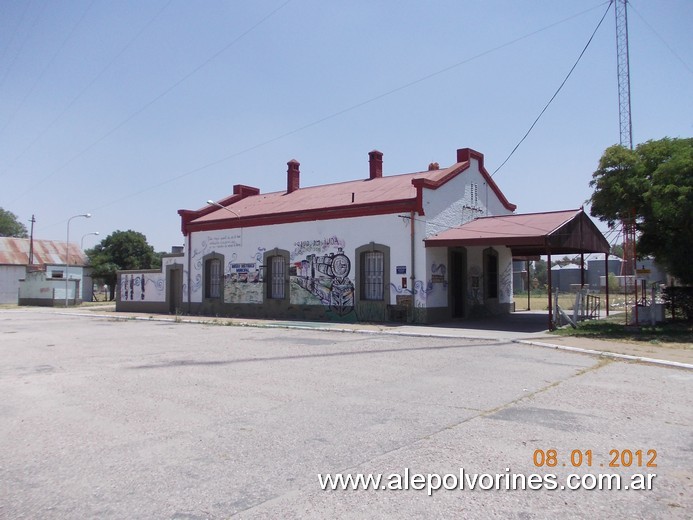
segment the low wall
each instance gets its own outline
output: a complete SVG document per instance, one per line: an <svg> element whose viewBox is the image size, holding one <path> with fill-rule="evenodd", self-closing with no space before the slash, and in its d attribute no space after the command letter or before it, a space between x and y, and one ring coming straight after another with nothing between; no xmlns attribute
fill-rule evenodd
<svg viewBox="0 0 693 520"><path fill-rule="evenodd" d="M43 272L28 274L26 280L19 280L19 291L18 304L29 306L64 306L66 301L67 294L67 305L78 305L83 302L80 296L80 279L74 279L66 280L60 279L46 278Z"/></svg>

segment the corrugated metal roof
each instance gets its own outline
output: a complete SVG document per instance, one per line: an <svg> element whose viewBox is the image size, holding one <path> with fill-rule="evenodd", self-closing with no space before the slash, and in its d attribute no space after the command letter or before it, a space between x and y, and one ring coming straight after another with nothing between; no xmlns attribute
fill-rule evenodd
<svg viewBox="0 0 693 520"><path fill-rule="evenodd" d="M394 211L401 211L402 203L408 208L413 210L417 209L417 197L421 188L436 189L467 169L471 164L471 158L478 160L479 170L487 183L507 209L513 211L516 207L508 201L485 169L483 163L483 154L470 149L459 149L457 153L457 162L448 167L395 175L376 177L310 187L301 187L290 192L283 191L264 194L255 193L245 196L228 197L220 201L227 209L214 209L208 206L195 211L182 210L179 212L185 221L198 226L223 221L230 227L240 227L247 223L258 223L262 218L292 215L310 214L313 219L323 214L333 218L329 212L337 210L345 211L351 215L356 211L365 211L367 215L369 208L391 205Z"/></svg>
<svg viewBox="0 0 693 520"><path fill-rule="evenodd" d="M62 265L66 264L66 243L63 241L41 240L33 239L33 265ZM29 260L30 240L23 238L0 237L0 265L29 265ZM84 266L87 265L87 257L76 244L70 243L70 265Z"/></svg>
<svg viewBox="0 0 693 520"><path fill-rule="evenodd" d="M382 177L375 179L364 179L304 188L288 193L284 191L257 195L244 198L227 207L236 212L243 218L280 214L292 212L328 209L356 204L375 204L391 201L416 199L417 189L412 183L413 179L425 177L435 182L441 180L458 165L445 169ZM205 222L233 218L228 211L221 208L196 219L195 222Z"/></svg>
<svg viewBox="0 0 693 520"><path fill-rule="evenodd" d="M479 218L463 225L442 232L425 239L426 247L448 246L503 245L513 248L513 255L520 256L552 253L595 252L603 253L610 251L608 242L582 209L551 212L497 216Z"/></svg>

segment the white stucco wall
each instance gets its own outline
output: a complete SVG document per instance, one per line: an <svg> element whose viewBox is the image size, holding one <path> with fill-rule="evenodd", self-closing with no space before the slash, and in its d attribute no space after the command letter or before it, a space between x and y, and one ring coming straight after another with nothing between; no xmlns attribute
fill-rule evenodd
<svg viewBox="0 0 693 520"><path fill-rule="evenodd" d="M125 271L120 273L119 279L118 296L119 300L125 302L166 302L167 298L166 282L167 270L167 266L180 265L184 265L185 260L183 255L172 255L162 257L162 266L160 270Z"/></svg>
<svg viewBox="0 0 693 520"><path fill-rule="evenodd" d="M448 248L444 247L427 248L427 278L428 282L425 296L426 308L444 307L448 306L448 284L450 280L450 275L448 263ZM466 247L466 265L467 269L465 282L467 303L471 305L484 305L484 282L483 278L484 272L483 260L485 247ZM502 246L493 246L498 255L498 304L510 304L513 300L512 291L512 254L509 248ZM474 290L473 277L479 277L479 283L478 290Z"/></svg>
<svg viewBox="0 0 693 520"><path fill-rule="evenodd" d="M262 275L262 265L265 252L276 248L289 251L291 265L296 265L311 255L322 257L342 253L350 260L350 269L346 276L352 284L356 283L356 249L372 242L390 247L390 285L386 299L389 304L397 304L397 295L412 295L411 236L410 219L394 215L384 215L323 221L277 224L270 226L193 233L191 245L191 302L201 302L203 298L203 262L206 255L217 253L224 255L224 273L228 278L224 301L230 302L249 303L261 301L261 293L255 296L248 285L242 287L244 295L235 295L233 283ZM415 260L417 281L425 277L422 225L415 222L415 241L418 249ZM319 302L309 300L291 302L296 303L314 304ZM402 278L407 278L407 288L402 287ZM184 298L187 302L187 287L184 291ZM187 266L183 283L187 282Z"/></svg>
<svg viewBox="0 0 693 520"><path fill-rule="evenodd" d="M458 226L480 217L487 216L512 214L512 212L505 207L492 189L488 187L486 180L479 170L479 162L472 157L470 166L437 190L424 189L423 196L423 203L426 223L426 237Z"/></svg>
<svg viewBox="0 0 693 520"><path fill-rule="evenodd" d="M30 299L64 301L66 297L66 288L67 290L67 297L70 301L75 299L75 291L77 287L81 286L81 282L75 277L68 280L57 278L53 278L47 277L45 272L40 271L36 272L28 273L19 286L19 297L23 299Z"/></svg>
<svg viewBox="0 0 693 520"><path fill-rule="evenodd" d="M481 174L478 161L472 157L470 167L436 190L424 189L423 196L425 236L429 236L461 225L480 217L513 214L502 203ZM448 285L449 281L448 248L426 248L425 255L426 278L425 297L420 298L428 308L443 307L448 306ZM509 303L512 299L512 259L510 250L503 246L493 248L499 253L499 303ZM466 284L468 301L483 304L483 295L472 291L472 276L483 276L483 247L467 247L467 277Z"/></svg>
<svg viewBox="0 0 693 520"><path fill-rule="evenodd" d="M17 304L18 300L19 280L25 277L26 271L25 266L7 265L0 265L0 304Z"/></svg>
<svg viewBox="0 0 693 520"><path fill-rule="evenodd" d="M425 305L419 304L421 306L426 306L427 308L444 307L448 306L448 286L449 280L448 257L448 249L444 247L438 248L426 248L426 278L427 282L425 292Z"/></svg>
<svg viewBox="0 0 693 520"><path fill-rule="evenodd" d="M129 271L121 274L119 292L121 301L166 302L166 272L146 270L148 271Z"/></svg>
<svg viewBox="0 0 693 520"><path fill-rule="evenodd" d="M498 302L502 304L512 302L512 254L509 248L502 246L494 246L493 248L498 254ZM486 247L471 247L466 249L467 255L468 289L471 289L471 276L481 276L482 290L478 295L469 295L473 298L477 298L474 303L483 304L483 277L484 273L483 258L483 254Z"/></svg>

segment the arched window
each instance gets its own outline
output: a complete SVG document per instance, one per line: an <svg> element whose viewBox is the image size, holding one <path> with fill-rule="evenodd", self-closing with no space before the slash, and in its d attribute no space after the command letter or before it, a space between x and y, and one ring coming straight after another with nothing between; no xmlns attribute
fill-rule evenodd
<svg viewBox="0 0 693 520"><path fill-rule="evenodd" d="M384 296L384 253L381 251L366 251L361 254L361 300L382 301Z"/></svg>
<svg viewBox="0 0 693 520"><path fill-rule="evenodd" d="M265 294L266 298L270 300L289 300L290 286L290 275L289 271L290 259L290 255L288 251L275 248L265 252L263 257L263 261L265 268L264 280L266 285Z"/></svg>
<svg viewBox="0 0 693 520"><path fill-rule="evenodd" d="M204 258L204 297L208 299L221 299L223 294L223 281L224 277L223 268L223 256L217 253L213 253Z"/></svg>
<svg viewBox="0 0 693 520"><path fill-rule="evenodd" d="M381 244L372 243L356 248L356 273L357 279L356 283L357 295L357 300L361 301L389 303L386 299L389 297L388 290L390 279L389 275L390 255L390 247Z"/></svg>
<svg viewBox="0 0 693 520"><path fill-rule="evenodd" d="M278 255L269 257L268 268L268 297L272 299L284 299L286 296L285 286L286 270L285 260L283 256Z"/></svg>

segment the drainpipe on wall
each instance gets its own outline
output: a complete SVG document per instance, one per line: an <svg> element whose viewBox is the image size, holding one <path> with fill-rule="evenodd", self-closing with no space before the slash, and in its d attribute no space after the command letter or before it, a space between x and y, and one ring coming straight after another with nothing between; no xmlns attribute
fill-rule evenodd
<svg viewBox="0 0 693 520"><path fill-rule="evenodd" d="M609 317L609 281L608 277L609 271L609 266L608 259L609 255L608 251L605 255L605 286L606 308L606 316Z"/></svg>
<svg viewBox="0 0 693 520"><path fill-rule="evenodd" d="M188 271L187 282L187 300L188 314L191 315L191 242L192 234L190 231L187 236L187 262L188 266L187 273Z"/></svg>
<svg viewBox="0 0 693 520"><path fill-rule="evenodd" d="M411 313L410 322L414 322L415 316L415 301L416 295L415 280L416 282L415 273L415 228L414 230L415 222L415 212L412 210L410 213L410 240L411 262L411 286L412 298Z"/></svg>
<svg viewBox="0 0 693 520"><path fill-rule="evenodd" d="M553 321L553 310L552 305L553 293L552 282L551 259L551 251L547 248L547 266L548 298L548 315L549 323L548 330L554 330Z"/></svg>

